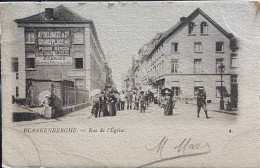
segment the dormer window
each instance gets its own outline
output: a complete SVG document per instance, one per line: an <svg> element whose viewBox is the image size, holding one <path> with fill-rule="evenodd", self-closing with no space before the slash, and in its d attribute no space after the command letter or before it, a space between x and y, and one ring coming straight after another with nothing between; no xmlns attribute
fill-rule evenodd
<svg viewBox="0 0 260 168"><path fill-rule="evenodd" d="M200 33L203 34L208 34L208 24L206 22L202 22L200 26Z"/></svg>
<svg viewBox="0 0 260 168"><path fill-rule="evenodd" d="M188 26L188 31L189 35L195 35L196 33L196 26L194 22L190 22Z"/></svg>

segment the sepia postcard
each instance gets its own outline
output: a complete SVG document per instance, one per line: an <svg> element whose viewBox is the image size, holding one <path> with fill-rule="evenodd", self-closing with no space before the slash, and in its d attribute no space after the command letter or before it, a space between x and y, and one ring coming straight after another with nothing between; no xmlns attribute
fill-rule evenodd
<svg viewBox="0 0 260 168"><path fill-rule="evenodd" d="M260 110L259 106L260 94L260 1L230 1L158 2L17 2L0 4L1 49L2 109L2 166L7 167L235 167L260 167Z"/></svg>

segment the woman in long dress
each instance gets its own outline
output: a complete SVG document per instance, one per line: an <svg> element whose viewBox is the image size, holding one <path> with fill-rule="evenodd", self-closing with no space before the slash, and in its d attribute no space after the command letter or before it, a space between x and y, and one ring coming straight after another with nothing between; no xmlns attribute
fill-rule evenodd
<svg viewBox="0 0 260 168"><path fill-rule="evenodd" d="M50 107L50 96L49 98L47 95L46 99L45 101L44 99L43 106L44 104L43 111L44 118L50 119L52 116L52 107Z"/></svg>
<svg viewBox="0 0 260 168"><path fill-rule="evenodd" d="M166 100L167 102L164 112L165 115L172 115L173 113L173 103L172 96L170 95L166 95Z"/></svg>
<svg viewBox="0 0 260 168"><path fill-rule="evenodd" d="M93 116L94 114L95 118L97 118L100 106L99 99L96 95L93 99L93 104L91 112Z"/></svg>
<svg viewBox="0 0 260 168"><path fill-rule="evenodd" d="M117 100L114 94L115 93L110 92L112 93L109 93L108 97L109 109L110 116L115 116L116 114L116 108L115 103L116 105Z"/></svg>
<svg viewBox="0 0 260 168"><path fill-rule="evenodd" d="M107 98L105 94L103 92L102 95L99 99L100 103L99 116L100 117L101 116L109 116L107 105ZM102 112L102 115L101 114Z"/></svg>

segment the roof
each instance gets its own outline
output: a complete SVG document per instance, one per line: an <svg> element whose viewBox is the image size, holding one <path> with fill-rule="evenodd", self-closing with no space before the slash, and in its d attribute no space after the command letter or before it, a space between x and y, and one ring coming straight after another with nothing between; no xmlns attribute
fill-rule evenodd
<svg viewBox="0 0 260 168"><path fill-rule="evenodd" d="M198 8L193 12L186 18L184 20L179 22L174 26L167 31L163 33L159 40L155 45L155 46L146 58L152 57L151 56L165 41L179 30L188 24L195 18L200 14L205 18L214 26L224 35L228 38L230 39L234 36L232 34L227 32L219 25L214 21L199 8Z"/></svg>
<svg viewBox="0 0 260 168"><path fill-rule="evenodd" d="M14 21L17 23L59 23L63 22L70 23L89 23L93 21L80 16L74 12L62 5L59 6L53 9L53 20L46 20L45 17L45 12L39 13L35 15L30 16L25 18L17 19Z"/></svg>

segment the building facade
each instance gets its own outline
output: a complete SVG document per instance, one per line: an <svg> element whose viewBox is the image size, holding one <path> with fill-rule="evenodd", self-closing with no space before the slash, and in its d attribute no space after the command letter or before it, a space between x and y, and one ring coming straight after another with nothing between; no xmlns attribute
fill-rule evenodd
<svg viewBox="0 0 260 168"><path fill-rule="evenodd" d="M30 99L29 103L34 106L38 106L40 102L39 98L42 93L51 92L60 100L57 106L70 105L88 102L89 100L89 92L95 89L104 89L106 84L107 75L105 70L107 65L105 55L101 48L93 21L83 18L62 5L55 8L46 8L44 12L25 18L15 20L19 29L23 29L24 35L24 51L19 56L12 59L12 65L18 79L20 75L24 75L23 80L25 82L19 81L20 86L16 86L16 93L15 97L22 95L24 96L18 98ZM75 93L77 98L70 98L75 100L66 100L65 97L69 97L68 94L75 94L67 90L77 90L81 93ZM64 89L68 91L64 94ZM68 104L66 101L72 102Z"/></svg>
<svg viewBox="0 0 260 168"><path fill-rule="evenodd" d="M237 41L233 35L227 32L222 28L200 9L199 8L187 17L182 17L176 25L164 33L158 33L150 42L140 49L139 53L140 57L140 71L144 73L142 80L156 88L159 93L162 88L169 88L173 90L175 98L176 97L191 99L196 98L196 94L199 88L204 88L207 94L207 99L211 102L219 102L222 93L230 97L235 106L237 104L238 90L238 77L237 70L238 66ZM223 76L222 83L221 80L221 73L220 65L224 65Z"/></svg>

